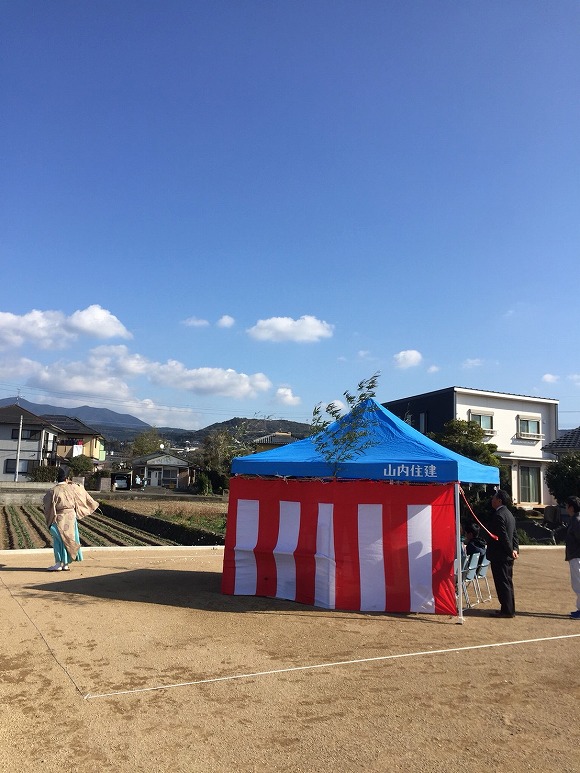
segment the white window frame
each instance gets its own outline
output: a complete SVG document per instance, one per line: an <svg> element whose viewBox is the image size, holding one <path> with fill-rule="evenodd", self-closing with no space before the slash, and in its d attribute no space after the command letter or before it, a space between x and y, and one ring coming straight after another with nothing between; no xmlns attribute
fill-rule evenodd
<svg viewBox="0 0 580 773"><path fill-rule="evenodd" d="M541 420L541 416L537 415L529 415L521 414L516 417L517 426L516 429L516 436L521 439L530 440L540 440L544 439L544 435L541 431L542 425ZM538 432L530 432L529 427L523 431L522 427L524 423L533 422L537 423L538 427Z"/></svg>
<svg viewBox="0 0 580 773"><path fill-rule="evenodd" d="M488 410L476 409L470 409L468 412L468 419L473 422L477 424L483 431L486 436L490 437L496 435L496 430L493 429L493 412ZM491 427L489 428L482 427L481 422L481 418L486 417L491 418ZM478 419L473 418L478 416Z"/></svg>

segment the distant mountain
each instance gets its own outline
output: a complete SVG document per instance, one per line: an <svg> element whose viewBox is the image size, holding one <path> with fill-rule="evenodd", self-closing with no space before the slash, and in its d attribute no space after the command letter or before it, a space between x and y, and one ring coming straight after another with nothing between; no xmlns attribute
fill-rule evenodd
<svg viewBox="0 0 580 773"><path fill-rule="evenodd" d="M105 435L113 434L116 428L130 429L138 433L151 429L150 425L129 414L122 414L106 409L95 408L88 406L69 408L47 404L36 404L21 398L10 398L0 399L0 407L16 404L37 415L50 414L58 414L76 418Z"/></svg>
<svg viewBox="0 0 580 773"><path fill-rule="evenodd" d="M152 426L129 414L121 414L110 410L85 406L69 408L47 404L36 404L21 398L12 397L0 400L0 407L17 403L25 409L37 415L48 414L59 414L79 419L102 434L107 441L130 442L139 434L152 428ZM309 435L309 424L277 419L248 419L236 417L229 420L211 425L199 430L191 430L167 427L156 428L159 434L177 446L184 446L186 442L200 443L212 432L223 430L234 431L243 423L246 428L246 434L253 439L279 431L291 433L293 437L303 438Z"/></svg>
<svg viewBox="0 0 580 773"><path fill-rule="evenodd" d="M264 436L278 431L291 433L293 437L301 439L309 435L310 424L278 419L248 419L236 417L229 420L213 424L196 431L164 427L158 428L159 434L177 445L183 445L186 441L200 443L213 432L225 430L234 431L245 424L246 435L252 439Z"/></svg>

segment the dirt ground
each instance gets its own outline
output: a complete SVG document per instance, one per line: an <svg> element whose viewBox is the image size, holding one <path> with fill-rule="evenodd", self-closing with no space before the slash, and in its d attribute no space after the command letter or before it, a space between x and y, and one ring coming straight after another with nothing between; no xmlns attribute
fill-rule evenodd
<svg viewBox="0 0 580 773"><path fill-rule="evenodd" d="M70 573L46 574L52 551L7 551L0 554L0 771L46 773L269 771L407 771L427 773L467 768L482 771L579 772L580 662L580 624L567 617L574 604L562 548L523 548L514 573L519 614L514 620L488 618L494 601L467 612L463 626L453 618L422 615L387 615L328 611L272 599L223 596L220 592L222 548L89 549Z"/></svg>

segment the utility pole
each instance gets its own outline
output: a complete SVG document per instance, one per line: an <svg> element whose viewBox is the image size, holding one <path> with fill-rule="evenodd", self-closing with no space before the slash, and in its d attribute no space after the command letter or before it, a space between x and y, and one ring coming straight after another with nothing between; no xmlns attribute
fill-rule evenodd
<svg viewBox="0 0 580 773"><path fill-rule="evenodd" d="M21 445L22 431L23 421L23 417L21 414L20 419L19 430L17 447L16 460L16 465L14 477L14 482L18 482L18 476L20 457Z"/></svg>

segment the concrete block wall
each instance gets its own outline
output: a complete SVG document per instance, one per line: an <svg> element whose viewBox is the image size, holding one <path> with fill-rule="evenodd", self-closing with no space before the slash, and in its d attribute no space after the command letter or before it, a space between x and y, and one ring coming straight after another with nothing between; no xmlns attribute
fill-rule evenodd
<svg viewBox="0 0 580 773"><path fill-rule="evenodd" d="M41 505L45 493L52 488L54 484L50 483L30 483L8 482L0 482L0 504L32 504Z"/></svg>

